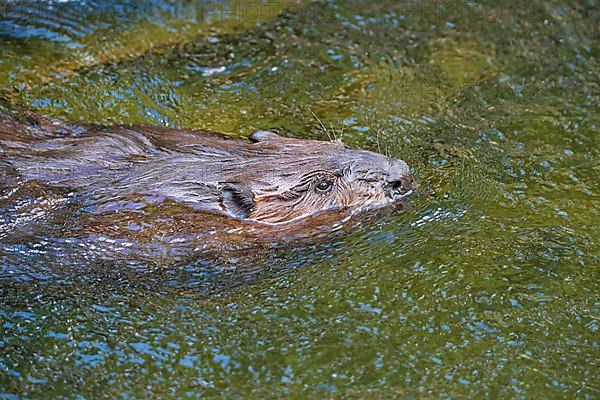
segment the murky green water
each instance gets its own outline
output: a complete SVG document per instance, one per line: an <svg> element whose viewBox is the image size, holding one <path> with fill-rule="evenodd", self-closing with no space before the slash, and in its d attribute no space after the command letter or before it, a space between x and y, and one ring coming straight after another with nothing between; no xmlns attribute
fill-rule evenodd
<svg viewBox="0 0 600 400"><path fill-rule="evenodd" d="M600 398L599 284L600 194L600 3L565 1L500 3L448 2L415 3L350 1L293 3L286 12L283 3L103 2L2 3L0 9L0 80L6 107L31 108L52 117L102 123L143 123L191 128L208 128L241 136L258 129L277 128L297 137L328 139L313 113L349 145L397 155L413 166L420 188L407 210L324 244L277 252L260 265L265 271L247 277L192 265L169 271L159 269L137 280L135 273L102 269L86 272L78 279L24 279L1 268L0 398L273 398Z"/></svg>

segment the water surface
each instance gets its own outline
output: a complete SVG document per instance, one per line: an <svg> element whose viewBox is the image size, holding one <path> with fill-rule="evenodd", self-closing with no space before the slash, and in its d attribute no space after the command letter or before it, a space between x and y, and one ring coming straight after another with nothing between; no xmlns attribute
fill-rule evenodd
<svg viewBox="0 0 600 400"><path fill-rule="evenodd" d="M46 245L1 245L0 260L20 254L29 266L20 272L3 264L1 276L0 398L233 398L295 397L342 398L564 398L591 399L600 397L599 301L600 127L599 5L596 1L406 3L354 1L267 4L250 17L256 2L209 3L231 12L206 12L206 2L78 2L2 3L0 75L4 110L32 109L55 118L107 124L142 123L187 128L206 128L242 137L258 129L275 128L289 136L327 140L333 133L349 145L401 157L411 165L420 187L406 210L327 241L276 250L248 266L245 260L201 260L173 268L153 265L138 273L126 268L95 268L61 276L62 259Z"/></svg>

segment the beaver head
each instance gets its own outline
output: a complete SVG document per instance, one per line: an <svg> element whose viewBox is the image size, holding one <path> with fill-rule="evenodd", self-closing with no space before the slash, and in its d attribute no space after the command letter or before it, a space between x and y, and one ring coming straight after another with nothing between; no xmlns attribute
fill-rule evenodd
<svg viewBox="0 0 600 400"><path fill-rule="evenodd" d="M240 160L240 166L227 182L221 182L222 205L226 212L238 217L269 223L287 222L325 210L344 209L354 212L383 207L399 203L409 195L413 187L413 179L408 165L404 161L390 158L374 152L351 149L339 141L328 142L287 138L268 131L258 131L250 136L254 155L251 163Z"/></svg>

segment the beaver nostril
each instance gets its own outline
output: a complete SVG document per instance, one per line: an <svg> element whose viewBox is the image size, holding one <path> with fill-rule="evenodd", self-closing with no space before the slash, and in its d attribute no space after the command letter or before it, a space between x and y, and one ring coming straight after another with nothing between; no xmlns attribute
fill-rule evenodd
<svg viewBox="0 0 600 400"><path fill-rule="evenodd" d="M400 178L396 180L390 181L389 184L393 192L397 192L401 194L407 193L409 191L413 188L413 179L410 175L408 176L405 175Z"/></svg>

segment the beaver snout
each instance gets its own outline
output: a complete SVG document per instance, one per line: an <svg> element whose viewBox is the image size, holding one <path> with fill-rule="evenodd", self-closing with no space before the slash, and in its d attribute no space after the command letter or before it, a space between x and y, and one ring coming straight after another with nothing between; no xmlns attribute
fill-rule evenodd
<svg viewBox="0 0 600 400"><path fill-rule="evenodd" d="M392 160L390 167L387 172L386 180L392 190L392 196L404 195L411 191L414 186L414 180L410 172L410 169L407 163L401 160Z"/></svg>

